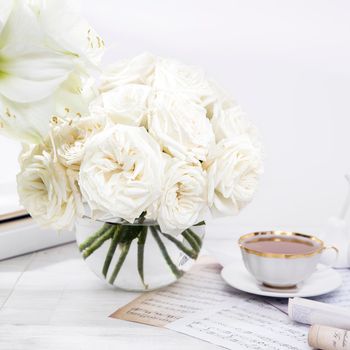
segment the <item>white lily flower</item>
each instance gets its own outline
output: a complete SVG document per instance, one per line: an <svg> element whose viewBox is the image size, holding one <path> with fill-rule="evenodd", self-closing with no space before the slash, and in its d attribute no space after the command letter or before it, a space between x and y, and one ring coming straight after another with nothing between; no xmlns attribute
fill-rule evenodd
<svg viewBox="0 0 350 350"><path fill-rule="evenodd" d="M10 13L12 9L14 0L0 0L0 6L1 10L0 15L0 31L4 25L5 24Z"/></svg>
<svg viewBox="0 0 350 350"><path fill-rule="evenodd" d="M22 140L37 142L42 136L46 136L50 118L57 113L57 105L61 104L60 95L69 96L73 105L82 104L78 101L85 98L80 94L92 67L96 65L103 50L103 40L95 34L85 21L80 20L75 10L68 1L48 0L34 0L12 1L12 7L9 1L1 0L5 4L6 14L0 18L0 125L8 135L18 137ZM72 107L65 102L65 108Z"/></svg>

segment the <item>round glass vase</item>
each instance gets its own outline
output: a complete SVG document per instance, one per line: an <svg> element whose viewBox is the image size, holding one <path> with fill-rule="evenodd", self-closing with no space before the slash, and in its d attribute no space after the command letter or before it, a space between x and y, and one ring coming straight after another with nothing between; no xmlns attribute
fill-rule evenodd
<svg viewBox="0 0 350 350"><path fill-rule="evenodd" d="M205 226L204 221L188 229L176 236L164 233L160 229L159 225L155 222L138 222L131 224L122 220L116 220L116 222L103 222L84 218L79 220L76 225L76 237L78 246L82 256L91 270L101 279L118 288L130 291L150 291L170 284L176 281L188 271L198 257L205 233Z"/></svg>

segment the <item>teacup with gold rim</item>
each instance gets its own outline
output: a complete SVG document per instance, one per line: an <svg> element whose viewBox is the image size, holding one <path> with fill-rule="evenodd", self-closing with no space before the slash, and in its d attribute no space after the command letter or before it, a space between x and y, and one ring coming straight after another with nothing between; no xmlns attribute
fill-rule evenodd
<svg viewBox="0 0 350 350"><path fill-rule="evenodd" d="M324 242L315 236L295 232L277 231L263 231L240 236L239 243L244 263L248 271L261 283L268 287L277 288L292 288L312 275L317 270L317 266L322 260L323 252L327 249L333 249L337 255L337 248L333 247L325 247Z"/></svg>

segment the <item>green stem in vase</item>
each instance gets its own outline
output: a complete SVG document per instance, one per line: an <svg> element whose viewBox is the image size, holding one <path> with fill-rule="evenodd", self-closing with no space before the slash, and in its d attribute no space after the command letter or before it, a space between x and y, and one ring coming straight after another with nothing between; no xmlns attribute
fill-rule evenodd
<svg viewBox="0 0 350 350"><path fill-rule="evenodd" d="M144 251L147 234L148 229L147 226L143 226L141 232L138 237L138 245L137 258L137 262L138 272L145 289L148 289L148 285L144 283Z"/></svg>
<svg viewBox="0 0 350 350"><path fill-rule="evenodd" d="M117 263L115 267L111 277L109 281L110 285L114 283L123 264L126 258L130 248L132 241L131 239L130 241L123 243L120 245L121 249L121 253Z"/></svg>
<svg viewBox="0 0 350 350"><path fill-rule="evenodd" d="M197 243L199 247L199 249L201 248L202 244L202 239L194 232L192 231L194 230L188 229L187 230L187 231L193 238Z"/></svg>
<svg viewBox="0 0 350 350"><path fill-rule="evenodd" d="M125 243L133 240L138 237L139 233L140 235L141 226L135 225L123 225L123 227L121 231L120 243Z"/></svg>
<svg viewBox="0 0 350 350"><path fill-rule="evenodd" d="M107 240L111 238L114 231L114 229L113 224L105 233L98 238L89 246L84 250L83 254L83 258L85 259L91 255L95 250L102 246L103 243Z"/></svg>
<svg viewBox="0 0 350 350"><path fill-rule="evenodd" d="M196 223L198 224L192 225L195 226L204 226L205 225L205 221L201 221L201 222Z"/></svg>
<svg viewBox="0 0 350 350"><path fill-rule="evenodd" d="M192 248L198 255L199 252L201 247L200 246L197 242L197 240L187 231L189 230L186 230L180 234L185 238Z"/></svg>
<svg viewBox="0 0 350 350"><path fill-rule="evenodd" d="M111 224L109 224L105 223L100 229L91 236L90 236L83 242L79 245L79 250L82 251L89 247L91 245L100 237L110 228L111 228Z"/></svg>
<svg viewBox="0 0 350 350"><path fill-rule="evenodd" d="M181 242L174 237L169 234L163 233L161 234L164 236L172 242L182 251L188 256L193 259L197 259L198 255L198 252L194 250L192 250L188 248Z"/></svg>
<svg viewBox="0 0 350 350"><path fill-rule="evenodd" d="M174 264L169 255L164 244L161 239L155 227L151 226L150 227L151 231L153 236L157 243L163 256L167 263L169 267L176 277L178 278L182 276L184 272L179 270L175 264Z"/></svg>
<svg viewBox="0 0 350 350"><path fill-rule="evenodd" d="M116 225L115 229L114 230L113 237L104 263L103 270L103 274L106 278L112 260L116 250L117 246L119 242L120 238L121 225Z"/></svg>

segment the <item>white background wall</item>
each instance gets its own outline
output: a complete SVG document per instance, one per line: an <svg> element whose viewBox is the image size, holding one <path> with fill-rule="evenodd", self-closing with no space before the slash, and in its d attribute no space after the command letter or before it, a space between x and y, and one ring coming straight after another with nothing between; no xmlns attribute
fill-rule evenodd
<svg viewBox="0 0 350 350"><path fill-rule="evenodd" d="M350 1L298 0L289 1L267 0L261 1L165 0L147 1L83 0L83 11L93 26L104 38L109 48L106 57L106 63L146 51L165 56L174 57L184 62L201 66L215 79L232 92L261 130L266 151L265 174L255 201L237 218L220 221L227 231L243 228L251 229L260 228L321 228L331 214L337 213L347 189L343 174L350 169L350 11ZM16 143L0 137L0 182L9 181L17 171L16 158L19 148Z"/></svg>

